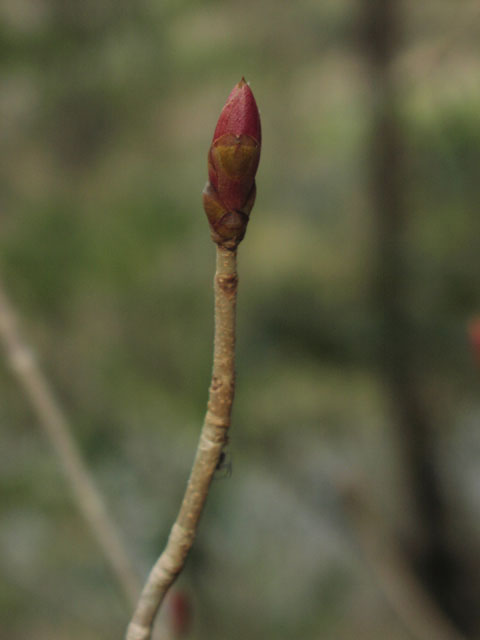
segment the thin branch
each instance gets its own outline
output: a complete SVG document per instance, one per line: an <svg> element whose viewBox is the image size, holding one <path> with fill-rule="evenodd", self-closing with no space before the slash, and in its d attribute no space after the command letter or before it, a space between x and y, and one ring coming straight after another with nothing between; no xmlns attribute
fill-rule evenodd
<svg viewBox="0 0 480 640"><path fill-rule="evenodd" d="M102 551L128 602L134 607L140 591L139 577L131 562L126 548L118 533L115 525L108 514L105 504L94 482L83 457L74 439L71 428L32 352L19 331L15 312L0 280L0 340L3 344L12 370L20 386L27 397L57 456L76 503L82 515L87 522L98 545Z"/></svg>
<svg viewBox="0 0 480 640"><path fill-rule="evenodd" d="M169 588L182 570L194 540L211 481L220 458L221 453L228 440L227 433L230 425L231 411L234 396L235 374L234 369L235 347L235 314L237 290L236 252L217 245L217 260L214 284L215 292L215 336L212 380L209 393L209 401L191 473L179 513L173 526L166 546L150 573L127 631L126 640L150 640L156 614Z"/></svg>

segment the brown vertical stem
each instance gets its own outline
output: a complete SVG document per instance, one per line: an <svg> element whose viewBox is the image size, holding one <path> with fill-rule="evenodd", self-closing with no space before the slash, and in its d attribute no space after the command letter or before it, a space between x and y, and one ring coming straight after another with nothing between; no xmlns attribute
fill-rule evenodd
<svg viewBox="0 0 480 640"><path fill-rule="evenodd" d="M211 482L224 447L227 443L235 385L235 314L237 290L236 251L218 246L214 285L215 293L215 329L213 370L207 409L193 465L179 513L171 531L165 548L149 574L127 632L126 640L150 640L156 614L168 590L183 568L188 554L192 546Z"/></svg>
<svg viewBox="0 0 480 640"><path fill-rule="evenodd" d="M399 86L395 70L395 63L402 32L401 2L397 0L362 0L365 21L364 46L369 62L373 116L370 147L371 163L371 196L375 219L377 261L375 267L375 301L380 321L381 352L379 358L386 389L391 400L408 489L415 517L417 539L412 558L425 585L439 605L464 630L468 625L468 612L455 599L454 595L459 566L447 538L447 511L436 464L432 418L423 398L417 374L407 313L408 296L406 266L408 208L406 200L407 176L407 163L402 125L398 103Z"/></svg>
<svg viewBox="0 0 480 640"><path fill-rule="evenodd" d="M129 603L134 606L137 600L140 589L139 577L131 562L127 551L107 510L102 497L98 490L72 434L72 430L31 350L19 332L18 325L13 309L0 280L0 339L5 349L9 363L19 385L28 399L56 454L80 512L88 524L92 533Z"/></svg>

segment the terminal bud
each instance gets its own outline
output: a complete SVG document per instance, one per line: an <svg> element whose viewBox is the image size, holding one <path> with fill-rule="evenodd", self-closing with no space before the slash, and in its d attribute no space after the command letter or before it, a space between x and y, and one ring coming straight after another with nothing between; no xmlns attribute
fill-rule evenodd
<svg viewBox="0 0 480 640"><path fill-rule="evenodd" d="M244 236L256 195L255 176L259 164L261 143L261 128L259 112L251 89L242 77L229 96L218 121L208 155L208 170L209 178L203 193L203 205L209 221L214 242L226 248L235 249Z"/></svg>

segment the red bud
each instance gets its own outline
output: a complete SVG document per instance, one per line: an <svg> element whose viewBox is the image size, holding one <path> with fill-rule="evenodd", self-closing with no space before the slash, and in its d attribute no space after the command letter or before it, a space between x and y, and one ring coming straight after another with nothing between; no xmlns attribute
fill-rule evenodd
<svg viewBox="0 0 480 640"><path fill-rule="evenodd" d="M227 134L239 135L250 135L260 146L261 142L261 127L259 114L255 99L249 86L243 78L233 89L228 97L220 115L213 138L213 143L220 137Z"/></svg>
<svg viewBox="0 0 480 640"><path fill-rule="evenodd" d="M227 248L235 248L244 236L249 217L255 198L255 176L260 158L261 132L259 112L251 89L242 78L230 94L219 118L208 155L209 180L203 194L204 206L211 227L213 241Z"/></svg>

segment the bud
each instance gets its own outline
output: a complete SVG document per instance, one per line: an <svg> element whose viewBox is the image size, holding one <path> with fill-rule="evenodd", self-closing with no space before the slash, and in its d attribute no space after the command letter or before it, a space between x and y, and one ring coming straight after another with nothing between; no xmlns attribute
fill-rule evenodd
<svg viewBox="0 0 480 640"><path fill-rule="evenodd" d="M260 157L261 137L261 129L259 113L252 91L243 78L232 90L218 120L208 155L208 170L209 178L203 193L203 205L209 221L214 242L226 248L234 249L244 237L250 213L254 203L256 194L255 177Z"/></svg>

